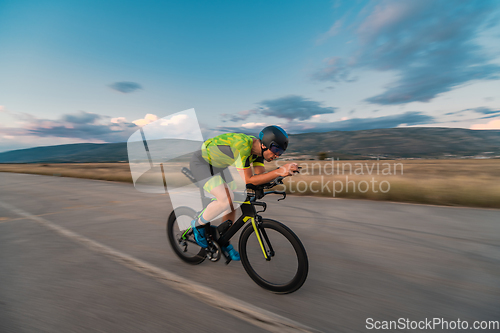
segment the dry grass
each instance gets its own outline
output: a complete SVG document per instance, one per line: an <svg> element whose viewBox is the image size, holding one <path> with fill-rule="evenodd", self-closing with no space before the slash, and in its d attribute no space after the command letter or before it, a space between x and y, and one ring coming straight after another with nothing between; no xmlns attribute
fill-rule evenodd
<svg viewBox="0 0 500 333"><path fill-rule="evenodd" d="M311 161L297 162L303 168L300 176L289 179L285 182L287 192L294 192L294 194L328 196L333 197L356 198L433 204L442 205L455 205L481 207L500 208L500 160L410 160L388 161L334 161L334 174L332 175L331 161L325 162ZM381 189L379 186L380 182L384 182ZM346 190L346 182L350 184ZM332 189L335 181L335 191ZM321 186L329 182L328 186Z"/></svg>
<svg viewBox="0 0 500 333"><path fill-rule="evenodd" d="M332 161L295 161L302 167L301 174L286 180L285 186L288 193L302 195L313 195L329 197L358 198L444 205L456 205L480 207L500 208L500 160L411 160L389 161L334 161L332 170ZM128 163L82 163L80 164L0 164L0 172L12 172L127 182L133 183ZM174 182L187 185L187 178L177 177ZM172 177L167 172L166 178L170 185ZM277 165L269 165L268 170L274 169ZM395 173L394 163L399 163ZM382 190L377 186L383 181ZM369 184L369 189L365 192L365 186ZM346 181L350 182L346 191ZM391 189L383 194L387 189L389 185ZM335 191L332 189L335 181ZM176 165L175 169L181 167Z"/></svg>
<svg viewBox="0 0 500 333"><path fill-rule="evenodd" d="M128 163L67 163L69 164L59 163L57 164L0 164L0 172L8 172L45 175L78 178L127 182L133 183Z"/></svg>

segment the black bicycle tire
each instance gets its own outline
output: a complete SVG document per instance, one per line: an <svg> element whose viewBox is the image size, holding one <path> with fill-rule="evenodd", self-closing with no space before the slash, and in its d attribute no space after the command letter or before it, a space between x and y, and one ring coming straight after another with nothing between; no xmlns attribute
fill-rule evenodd
<svg viewBox="0 0 500 333"><path fill-rule="evenodd" d="M280 285L274 284L264 279L252 268L247 255L247 241L254 231L253 226L250 224L241 232L239 243L239 248L242 265L247 273L253 281L263 288L272 292L282 294L292 293L302 287L307 278L309 265L306 251L301 241L292 230L285 225L277 221L269 219L263 219L262 226L265 228L272 229L282 234L290 242L294 249L298 260L298 266L297 271L293 279L288 283Z"/></svg>
<svg viewBox="0 0 500 333"><path fill-rule="evenodd" d="M166 229L167 237L172 248L175 254L181 259L185 262L194 265L200 264L205 260L206 256L205 250L202 247L196 256L185 256L183 251L180 250L176 245L176 241L173 229L174 229L174 225L178 216L187 215L191 218L193 218L196 216L196 212L192 208L186 207L177 207L170 215L167 224Z"/></svg>

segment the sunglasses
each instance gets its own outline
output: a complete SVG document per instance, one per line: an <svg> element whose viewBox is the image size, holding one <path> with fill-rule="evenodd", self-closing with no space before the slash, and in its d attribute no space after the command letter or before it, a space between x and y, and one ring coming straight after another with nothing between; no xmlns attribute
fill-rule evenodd
<svg viewBox="0 0 500 333"><path fill-rule="evenodd" d="M276 144L275 143L271 143L269 150L275 154L275 155L280 156L285 150L280 147Z"/></svg>

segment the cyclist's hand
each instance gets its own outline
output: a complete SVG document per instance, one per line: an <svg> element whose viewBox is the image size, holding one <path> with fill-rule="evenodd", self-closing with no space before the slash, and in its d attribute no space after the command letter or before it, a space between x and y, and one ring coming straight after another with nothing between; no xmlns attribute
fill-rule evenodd
<svg viewBox="0 0 500 333"><path fill-rule="evenodd" d="M289 163L282 166L278 169L279 171L280 176L286 177L287 176L293 175L294 172L298 172L299 169L297 163Z"/></svg>

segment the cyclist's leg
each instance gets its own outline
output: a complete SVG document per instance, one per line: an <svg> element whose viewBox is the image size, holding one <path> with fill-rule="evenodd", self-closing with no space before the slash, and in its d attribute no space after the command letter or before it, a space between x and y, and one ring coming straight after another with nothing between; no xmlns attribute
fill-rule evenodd
<svg viewBox="0 0 500 333"><path fill-rule="evenodd" d="M229 219L234 222L235 218L235 207L233 206L234 194L225 182L224 187L225 196L223 200L227 200L227 203L225 203L226 210L224 212L223 221ZM219 244L222 246L222 250L227 253L227 254L232 260L239 261L240 259L240 255L233 247L228 241L226 244ZM222 190L218 189L219 193L218 194L222 197L224 194ZM220 199L216 195L217 201ZM210 192L215 195L217 194Z"/></svg>
<svg viewBox="0 0 500 333"><path fill-rule="evenodd" d="M225 214L230 216L234 215L234 209L232 201L233 201L234 195L232 191L228 188L227 184L223 183L211 189L210 193L215 196L217 200L211 202L203 212L198 220L193 220L192 223L193 230L196 242L203 247L207 247L208 245L205 238L205 224L209 223L213 219L222 213L228 211L233 212L233 213ZM240 260L239 253L233 248L231 244L228 243L222 246L223 251L227 252L229 256L232 260ZM234 216L232 220L234 222Z"/></svg>
<svg viewBox="0 0 500 333"><path fill-rule="evenodd" d="M210 210L207 214L208 205L203 215L204 218L207 219L207 215L210 219L210 220L223 213L222 221L232 220L234 223L236 215L236 207L233 202L234 198L234 193L231 188L230 184L223 184L219 187L226 186L223 192L221 188L216 188L215 191L209 192L214 195L218 201L227 200L227 202L220 205L221 210L224 206L226 209L221 212L219 210L215 210L215 216L209 215L215 207L215 202L211 202ZM226 194L224 197L224 193Z"/></svg>
<svg viewBox="0 0 500 333"><path fill-rule="evenodd" d="M203 159L201 151L199 151L193 154L190 164L190 169L198 183L198 186L209 192L215 187L223 184L223 181L219 174L219 169L212 167L208 162ZM211 202L202 213L199 218L195 218L191 223L191 225L196 242L202 247L206 248L208 245L206 238L205 226L212 218L205 215L206 209L212 210L217 207L208 208L213 204Z"/></svg>
<svg viewBox="0 0 500 333"><path fill-rule="evenodd" d="M236 211L232 209L228 209L223 216L222 222L223 221L225 221L230 220L234 222L236 217Z"/></svg>
<svg viewBox="0 0 500 333"><path fill-rule="evenodd" d="M228 187L225 183L223 183L211 189L210 193L215 196L217 200L211 202L206 208L201 217L206 221L210 221L222 213L228 211L234 211L233 204L234 195L232 191ZM203 220L201 220L199 224L203 224Z"/></svg>
<svg viewBox="0 0 500 333"><path fill-rule="evenodd" d="M198 152L193 155L190 165L191 170L196 179L203 182L199 184L205 190L215 196L217 200L211 202L197 219L193 220L191 224L196 242L203 247L208 247L205 235L205 225L222 213L224 214L224 222L228 219L235 220L235 210L233 204L234 195L231 189L235 188L234 182L230 174L226 169L215 168L209 165L201 156L201 152ZM229 243L223 246L223 250L228 253L232 260L241 260L238 253Z"/></svg>
<svg viewBox="0 0 500 333"><path fill-rule="evenodd" d="M218 199L209 204L206 209L202 215L205 220L213 219L220 214L224 212L224 217L223 221L230 219L234 222L235 214L235 209L233 205L234 194L227 184L225 183L220 185L213 188L210 192L213 195ZM232 245L228 242L227 244L221 244L222 250L226 252L232 260L239 261L240 259L239 253L234 249Z"/></svg>
<svg viewBox="0 0 500 333"><path fill-rule="evenodd" d="M234 195L231 190L227 187L226 182L228 182L232 184L233 180L230 174L226 168L217 168L210 165L207 161L203 159L201 150L193 154L190 164L191 171L198 182L198 185L208 192L215 196L217 200L210 203L205 209L201 217L200 221L196 221L196 225L202 225L213 219L220 214L226 211L230 212Z"/></svg>
<svg viewBox="0 0 500 333"><path fill-rule="evenodd" d="M216 217L230 208L232 204L233 194L231 190L226 185L219 173L212 177L204 184L203 188L216 197L216 200L207 205L207 206L199 217L191 222L195 239L198 244L203 247L207 247L208 245L206 238L206 224L208 223Z"/></svg>
<svg viewBox="0 0 500 333"><path fill-rule="evenodd" d="M236 217L236 209L239 205L238 204L234 204L234 192L232 192L230 198L231 201L228 209L222 213L223 215L222 221L225 221L230 220L234 222ZM237 186L230 173L225 170L222 174L224 180L228 188L233 191L237 190Z"/></svg>

